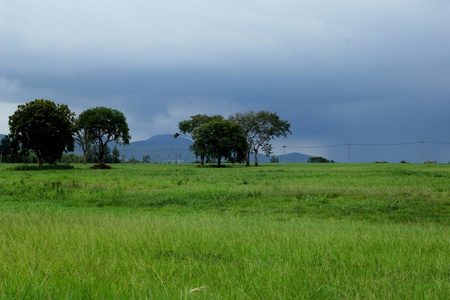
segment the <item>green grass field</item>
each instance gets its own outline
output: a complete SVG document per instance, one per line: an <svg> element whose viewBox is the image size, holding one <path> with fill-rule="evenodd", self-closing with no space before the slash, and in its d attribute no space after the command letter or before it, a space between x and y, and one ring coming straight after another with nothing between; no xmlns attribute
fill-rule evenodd
<svg viewBox="0 0 450 300"><path fill-rule="evenodd" d="M204 299L450 299L450 165L388 164L270 164L254 167L201 168L190 165L162 165L140 164L113 165L112 170L91 170L88 166L78 165L72 170L11 171L13 165L1 164L0 172L0 299L97 299L101 298Z"/></svg>

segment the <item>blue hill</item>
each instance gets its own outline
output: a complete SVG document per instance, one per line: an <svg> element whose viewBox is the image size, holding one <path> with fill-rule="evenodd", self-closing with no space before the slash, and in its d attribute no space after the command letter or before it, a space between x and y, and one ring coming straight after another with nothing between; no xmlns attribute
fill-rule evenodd
<svg viewBox="0 0 450 300"><path fill-rule="evenodd" d="M185 146L189 147L192 143L192 141L186 138L182 137L174 138L174 136L169 134L165 134L161 135L157 135L150 138L146 140L133 142L128 146L133 146L144 147L149 146L151 147L164 145L179 146Z"/></svg>

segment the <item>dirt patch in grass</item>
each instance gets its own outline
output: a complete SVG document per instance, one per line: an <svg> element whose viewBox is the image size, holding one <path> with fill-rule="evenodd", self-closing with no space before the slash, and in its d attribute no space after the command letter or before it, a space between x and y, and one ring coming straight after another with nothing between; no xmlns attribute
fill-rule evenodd
<svg viewBox="0 0 450 300"><path fill-rule="evenodd" d="M104 164L99 164L92 166L91 169L111 169L111 166Z"/></svg>

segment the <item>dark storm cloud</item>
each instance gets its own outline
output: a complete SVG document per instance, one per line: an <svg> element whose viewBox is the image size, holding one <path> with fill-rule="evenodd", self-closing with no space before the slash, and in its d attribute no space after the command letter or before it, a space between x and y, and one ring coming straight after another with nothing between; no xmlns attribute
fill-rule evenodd
<svg viewBox="0 0 450 300"><path fill-rule="evenodd" d="M38 98L47 98L67 104L77 112L95 106L107 106L121 109L127 116L132 132L133 140L144 139L156 134L176 132L179 121L197 113L229 115L237 111L272 110L291 122L293 134L289 139L277 141L278 145L287 144L288 150L322 154L339 161L347 161L347 146L332 148L300 148L306 146L356 143L377 144L416 141L449 141L450 81L450 4L442 1L276 1L232 1L222 4L198 0L187 3L172 0L165 3L141 0L109 2L104 1L68 3L46 0L38 4L32 1L3 2L0 14L0 79L1 131L7 131L7 115L14 110L14 105ZM359 161L412 159L419 162L416 144L396 147L352 147L354 158ZM450 161L448 144L428 144L430 160Z"/></svg>

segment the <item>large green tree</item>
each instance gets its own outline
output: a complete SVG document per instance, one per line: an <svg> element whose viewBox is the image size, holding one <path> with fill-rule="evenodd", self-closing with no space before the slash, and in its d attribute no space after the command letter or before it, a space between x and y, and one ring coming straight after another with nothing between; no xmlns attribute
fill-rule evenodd
<svg viewBox="0 0 450 300"><path fill-rule="evenodd" d="M129 133L129 128L124 114L119 110L103 107L96 107L83 111L78 118L78 130L84 130L84 132L89 138L89 140L96 143L98 147L97 157L101 165L104 165L107 146L109 142L114 141L119 144L129 144L131 137Z"/></svg>
<svg viewBox="0 0 450 300"><path fill-rule="evenodd" d="M191 147L197 155L201 154L217 160L219 168L221 165L221 159L231 160L237 162L243 162L245 159L245 152L247 148L247 144L246 137L240 125L226 120L220 121L211 121L200 126L193 131L192 138L194 139L194 143Z"/></svg>
<svg viewBox="0 0 450 300"><path fill-rule="evenodd" d="M40 166L44 161L54 164L61 156L64 151L74 151L74 140L73 135L76 129L74 123L74 118L75 114L71 112L67 105L61 104L56 104L50 100L37 99L23 105L19 105L17 110L13 115L9 117L9 121L11 144L15 153L19 153L24 155L28 155L30 151L36 154Z"/></svg>
<svg viewBox="0 0 450 300"><path fill-rule="evenodd" d="M250 154L254 152L255 165L258 166L258 160L257 156L261 148L267 156L271 154L272 144L269 142L276 137L285 137L292 132L290 130L290 124L288 121L280 119L276 112L262 111L256 112L250 111L245 113L237 113L234 115L229 116L229 120L238 124L241 125L247 138L248 147L246 153L246 163L248 167L250 164Z"/></svg>
<svg viewBox="0 0 450 300"><path fill-rule="evenodd" d="M189 120L180 121L178 124L179 130L180 131L173 136L176 138L181 135L186 136L193 139L193 134L196 129L205 124L212 121L222 121L224 118L220 115L216 115L210 116L203 114L198 114L194 116L191 116ZM205 152L197 152L196 155L200 156L201 165L204 165L205 157Z"/></svg>

